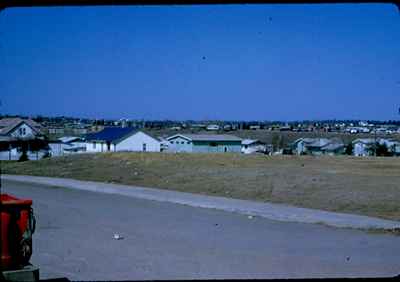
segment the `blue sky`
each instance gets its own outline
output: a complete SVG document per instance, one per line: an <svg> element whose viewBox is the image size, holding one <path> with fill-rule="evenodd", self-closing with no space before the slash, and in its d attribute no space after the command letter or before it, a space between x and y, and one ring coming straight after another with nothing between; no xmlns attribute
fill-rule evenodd
<svg viewBox="0 0 400 282"><path fill-rule="evenodd" d="M6 9L0 13L0 82L1 114L62 115L96 118L194 119L257 120L339 119L400 119L398 112L400 104L400 13L393 4L335 4L331 5L222 5L200 6L150 6L23 8Z"/></svg>

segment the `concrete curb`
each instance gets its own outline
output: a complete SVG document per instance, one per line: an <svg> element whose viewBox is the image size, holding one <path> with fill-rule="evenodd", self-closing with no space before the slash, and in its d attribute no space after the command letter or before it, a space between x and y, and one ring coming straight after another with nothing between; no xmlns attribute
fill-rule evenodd
<svg viewBox="0 0 400 282"><path fill-rule="evenodd" d="M387 220L364 216L332 212L303 208L293 207L279 204L265 203L260 203L246 200L242 200L180 192L134 186L87 181L82 181L71 179L19 175L2 175L3 179L8 180L29 183L40 184L59 187L64 187L73 189L121 195L143 199L182 204L194 207L209 208L249 215L258 216L277 221L319 224L323 224L334 227L345 228L368 229L377 229L392 230L400 228L400 222Z"/></svg>

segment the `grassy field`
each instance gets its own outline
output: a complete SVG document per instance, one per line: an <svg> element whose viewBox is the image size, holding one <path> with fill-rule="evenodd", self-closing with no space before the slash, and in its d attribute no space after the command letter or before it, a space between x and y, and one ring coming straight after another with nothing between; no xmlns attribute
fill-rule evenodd
<svg viewBox="0 0 400 282"><path fill-rule="evenodd" d="M289 204L295 206L373 216L389 219L400 220L400 158L360 158L344 156L332 157L247 155L235 154L178 154L156 153L104 153L100 154L83 154L21 163L13 162L3 162L3 173L62 177L107 182L128 184L197 193L260 201Z"/></svg>

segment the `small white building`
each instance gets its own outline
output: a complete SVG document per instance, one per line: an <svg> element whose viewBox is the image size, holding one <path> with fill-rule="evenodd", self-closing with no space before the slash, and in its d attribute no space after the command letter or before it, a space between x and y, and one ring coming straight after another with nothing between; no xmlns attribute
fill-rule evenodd
<svg viewBox="0 0 400 282"><path fill-rule="evenodd" d="M125 127L124 128L118 127L107 127L99 132L86 135L85 140L86 152L105 152L112 151L110 152L125 151L160 152L160 141L157 139L141 131L139 131L135 128Z"/></svg>
<svg viewBox="0 0 400 282"><path fill-rule="evenodd" d="M220 126L215 124L211 124L207 126L206 129L206 130L211 131L216 131L220 130Z"/></svg>
<svg viewBox="0 0 400 282"><path fill-rule="evenodd" d="M79 137L67 136L59 138L55 141L50 141L48 145L49 145L49 151L51 156L56 157L54 156L59 156L76 153L81 153L86 152L86 143L83 138Z"/></svg>
<svg viewBox="0 0 400 282"><path fill-rule="evenodd" d="M373 138L360 138L356 139L352 142L353 146L353 155L358 156L369 156L373 155L373 150L375 142L375 139Z"/></svg>
<svg viewBox="0 0 400 282"><path fill-rule="evenodd" d="M241 152L245 154L249 154L258 152L263 153L267 152L266 151L266 144L258 140L247 139L243 139L245 140L242 140Z"/></svg>

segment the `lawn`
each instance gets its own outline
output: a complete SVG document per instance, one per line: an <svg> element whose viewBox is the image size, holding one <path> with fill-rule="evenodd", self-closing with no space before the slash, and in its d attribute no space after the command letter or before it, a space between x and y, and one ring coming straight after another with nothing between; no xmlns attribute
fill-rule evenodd
<svg viewBox="0 0 400 282"><path fill-rule="evenodd" d="M245 155L237 154L194 154L182 153L178 154L160 153L103 153L99 154L81 154L21 163L15 162L2 162L3 173L48 176L127 184L204 194L267 202L291 204L295 206L373 216L400 221L400 158L361 158L345 156L329 157Z"/></svg>

